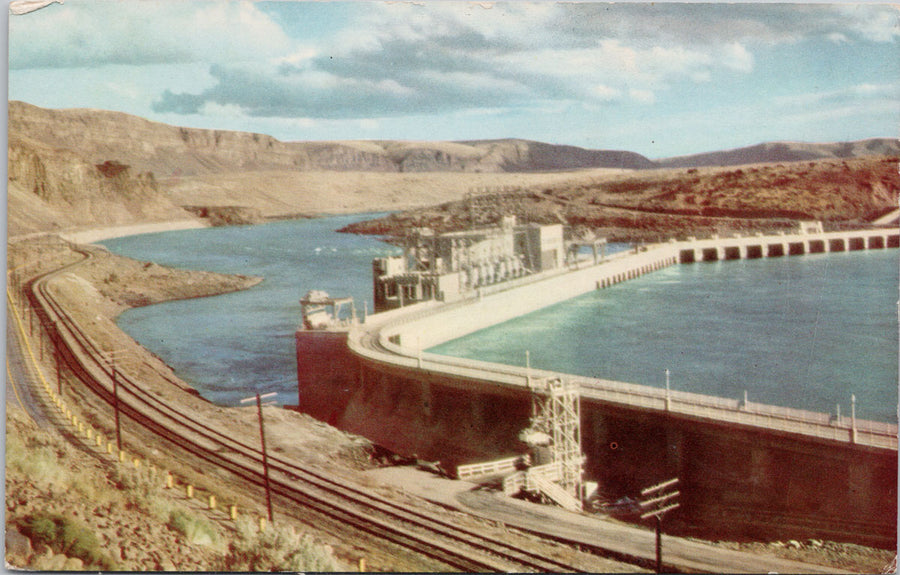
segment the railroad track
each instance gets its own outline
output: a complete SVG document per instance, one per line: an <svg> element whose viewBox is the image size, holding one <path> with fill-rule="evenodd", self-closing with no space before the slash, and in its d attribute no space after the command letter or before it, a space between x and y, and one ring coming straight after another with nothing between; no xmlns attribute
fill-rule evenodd
<svg viewBox="0 0 900 575"><path fill-rule="evenodd" d="M282 458L269 456L271 491L281 504L302 506L328 518L442 563L457 571L517 571L566 572L581 571L576 567L511 545L369 492L323 473L300 466ZM72 248L84 258L36 277L25 284L25 292L42 325L49 335L58 356L84 385L101 400L113 405L113 376L117 380L119 412L146 429L212 466L229 471L237 477L261 488L264 484L261 450L240 441L224 431L205 424L143 389L132 377L108 364L104 352L55 299L48 286L54 278L93 257L89 250Z"/></svg>

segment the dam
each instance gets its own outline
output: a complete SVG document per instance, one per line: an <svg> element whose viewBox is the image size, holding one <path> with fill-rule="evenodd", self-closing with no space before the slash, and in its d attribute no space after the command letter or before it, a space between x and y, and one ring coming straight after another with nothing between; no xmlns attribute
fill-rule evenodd
<svg viewBox="0 0 900 575"><path fill-rule="evenodd" d="M818 228L791 234L693 240L647 246L600 260L582 261L474 289L450 301L428 300L374 314L346 329L297 331L299 409L341 428L365 436L391 450L442 462L446 468L525 452L517 434L529 424L532 381L554 378L577 380L580 389L582 446L585 454L585 479L598 482L602 492L610 497L633 495L645 486L675 475L681 479L682 507L672 514L671 524L687 531L698 530L724 537L827 538L891 547L896 539L897 426L856 419L855 413L839 416L598 379L437 355L422 351L441 343L576 296L670 266L717 259L741 259L899 247L900 235L894 228L824 233Z"/></svg>

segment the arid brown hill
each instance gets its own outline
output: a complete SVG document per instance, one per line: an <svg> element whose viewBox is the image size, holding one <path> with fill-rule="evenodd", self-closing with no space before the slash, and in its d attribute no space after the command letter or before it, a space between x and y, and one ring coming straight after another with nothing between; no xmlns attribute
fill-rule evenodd
<svg viewBox="0 0 900 575"><path fill-rule="evenodd" d="M9 103L9 131L56 148L76 149L90 161L98 163L114 157L140 171L151 171L159 178L228 172L285 170L316 171L433 172L530 172L604 167L634 169L655 167L651 161L635 152L588 150L571 146L558 146L523 140L499 140L464 142L351 141L341 142L284 142L262 134L176 127L117 112L79 109L50 110L15 101Z"/></svg>
<svg viewBox="0 0 900 575"><path fill-rule="evenodd" d="M671 224L600 205L623 200L598 193L593 204L575 204L563 198L569 191L618 178L655 178L657 164L633 152L586 149L514 139L461 142L350 141L342 142L285 142L260 134L169 126L118 112L79 109L51 111L21 102L9 102L8 228L10 235L75 226L104 226L205 216L210 222L242 222L301 214L398 210L435 204L461 198L471 189L558 190L562 195L533 209L535 218L584 222L603 227L622 227L629 218L634 226L645 220L647 230L657 230ZM735 208L746 212L757 201L764 202L753 209L770 210L782 200L760 193L739 199L719 197L706 188L691 193L689 180L681 179L678 187L640 197L650 206L626 206L630 210L660 213L686 209L705 216L725 214ZM762 146L767 158L851 156L898 148L895 141L873 140L846 144L767 144ZM863 217L876 200L859 201L858 213L819 204L821 198L811 197L790 204L816 204L815 214L835 212L835 219ZM725 163L759 155L734 150L717 157ZM871 182L873 193L884 190L880 180ZM776 209L808 213L794 205ZM720 182L709 185L724 189L729 186ZM669 200L663 195L675 191Z"/></svg>
<svg viewBox="0 0 900 575"><path fill-rule="evenodd" d="M138 173L131 167L111 158L95 164L72 150L54 148L10 132L8 144L8 194L7 199L8 233L12 235L43 230L101 223L109 225L154 221L185 219L191 216L161 193L152 173Z"/></svg>
<svg viewBox="0 0 900 575"><path fill-rule="evenodd" d="M484 140L459 142L370 141L310 142L284 142L263 134L170 126L119 112L80 109L50 110L14 101L9 103L9 132L58 148L77 150L90 162L100 163L114 157L139 172L152 171L158 179L227 172L269 171L273 170L411 172L534 172L598 168L649 169L672 166L695 166L744 164L754 162L779 162L865 155L900 153L900 145L894 140L882 139L851 143L825 144L774 143L724 152L653 161L632 151L595 150L516 139Z"/></svg>
<svg viewBox="0 0 900 575"><path fill-rule="evenodd" d="M829 227L862 225L897 208L900 179L897 156L873 156L846 160L826 160L744 166L740 168L698 168L643 171L601 181L575 177L565 184L488 195L472 201L449 202L436 207L413 210L349 226L343 231L384 235L400 235L410 227L421 226L446 231L498 221L501 215L514 214L524 221L547 223L559 222L591 228L611 238L624 240L657 239L702 234L783 230L794 228L797 220L824 220Z"/></svg>

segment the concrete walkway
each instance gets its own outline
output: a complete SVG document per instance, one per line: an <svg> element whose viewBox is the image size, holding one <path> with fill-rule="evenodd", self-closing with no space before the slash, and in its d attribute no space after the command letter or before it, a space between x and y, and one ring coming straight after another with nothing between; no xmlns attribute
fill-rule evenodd
<svg viewBox="0 0 900 575"><path fill-rule="evenodd" d="M876 225L887 225L892 223L896 223L900 218L900 209L896 209L882 217L875 220L870 223Z"/></svg>
<svg viewBox="0 0 900 575"><path fill-rule="evenodd" d="M396 467L373 470L366 473L376 480L437 503L514 527L565 538L605 549L616 554L639 558L655 564L655 535L652 530L594 516L572 513L557 507L534 504L506 497L494 491L481 490L473 483L442 478L410 467ZM773 555L762 555L724 549L698 541L663 535L663 563L679 570L721 573L847 573L842 570L779 558Z"/></svg>

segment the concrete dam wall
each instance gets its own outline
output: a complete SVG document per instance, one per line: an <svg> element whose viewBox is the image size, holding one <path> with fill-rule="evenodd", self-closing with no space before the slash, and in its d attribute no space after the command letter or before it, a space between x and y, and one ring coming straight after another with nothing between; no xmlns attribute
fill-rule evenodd
<svg viewBox="0 0 900 575"><path fill-rule="evenodd" d="M372 316L349 331L326 336L302 331L297 333L299 409L397 452L440 461L445 468L524 452L517 433L528 426L531 406L530 379L559 376L578 380L581 385L582 446L587 459L584 479L597 481L605 497L635 496L643 487L673 476L679 476L682 507L665 520L677 530L711 537L824 538L890 547L896 544L897 425L829 420L829 416L770 406L747 406L735 401L566 375L423 353L423 349L566 299L682 261L712 258L712 248L684 242L652 247L580 269L491 286L467 300L449 303L428 302ZM881 241L843 242L844 249L897 246L897 231L885 230ZM766 250L729 250L750 258ZM789 248L763 257L800 253L799 248ZM782 239L762 238L760 245Z"/></svg>

